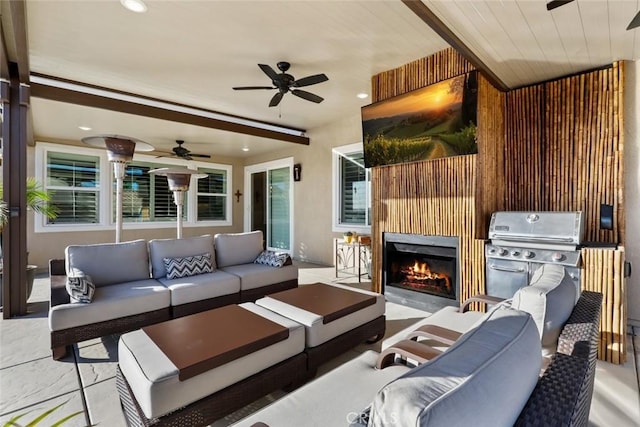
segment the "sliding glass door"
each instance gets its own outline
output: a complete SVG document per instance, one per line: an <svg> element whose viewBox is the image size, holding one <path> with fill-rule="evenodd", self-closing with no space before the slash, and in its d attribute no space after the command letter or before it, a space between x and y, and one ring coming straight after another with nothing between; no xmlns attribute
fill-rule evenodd
<svg viewBox="0 0 640 427"><path fill-rule="evenodd" d="M293 197L291 185L293 158L288 158L276 161L249 166L245 168L245 194L249 196L245 198L245 230L262 230L265 237L267 249L291 252L293 223Z"/></svg>

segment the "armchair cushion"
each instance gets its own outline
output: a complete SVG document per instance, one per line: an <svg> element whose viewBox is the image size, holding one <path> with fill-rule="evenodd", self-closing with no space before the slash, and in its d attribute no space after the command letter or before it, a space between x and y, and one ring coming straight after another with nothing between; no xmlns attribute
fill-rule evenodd
<svg viewBox="0 0 640 427"><path fill-rule="evenodd" d="M504 306L489 313L484 321L458 339L449 350L432 360L411 370L382 388L377 394L371 406L369 426L377 427L387 425L391 418L401 416L404 425L449 425L453 419L458 425L513 425L537 383L541 359L540 342L535 324L529 314Z"/></svg>
<svg viewBox="0 0 640 427"><path fill-rule="evenodd" d="M174 279L212 272L212 266L210 253L203 253L205 254L176 258L164 258L165 269L167 273L166 276L169 280Z"/></svg>
<svg viewBox="0 0 640 427"><path fill-rule="evenodd" d="M540 333L543 353L545 357L553 355L556 350L558 338L563 326L572 312L576 299L576 288L570 276L562 266L553 264L543 264L534 274L531 280L530 286L523 287L516 292L512 301L512 307L530 313Z"/></svg>
<svg viewBox="0 0 640 427"><path fill-rule="evenodd" d="M216 252L216 262L219 267L224 267L243 264L252 264L254 261L263 250L263 236L262 231L256 231L241 233L226 233L216 234L214 237Z"/></svg>
<svg viewBox="0 0 640 427"><path fill-rule="evenodd" d="M177 239L156 239L150 240L148 244L151 263L151 274L153 278L158 279L167 276L167 271L164 262L164 258L178 258L207 253L211 253L211 269L215 270L216 266L215 261L215 255L213 243L213 236L209 235Z"/></svg>
<svg viewBox="0 0 640 427"><path fill-rule="evenodd" d="M75 268L79 269L92 278L96 288L104 286L149 279L149 259L146 240L140 240L118 243L108 243L84 245L70 245L65 249L67 273L68 277Z"/></svg>

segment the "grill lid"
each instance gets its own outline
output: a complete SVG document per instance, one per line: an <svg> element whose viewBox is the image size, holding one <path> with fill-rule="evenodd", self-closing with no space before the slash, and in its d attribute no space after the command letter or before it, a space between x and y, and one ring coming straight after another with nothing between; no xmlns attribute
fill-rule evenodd
<svg viewBox="0 0 640 427"><path fill-rule="evenodd" d="M532 212L528 211L505 211L493 213L489 228L488 237L493 240L561 245L574 246L581 244L584 234L584 217L582 211L563 212L549 211Z"/></svg>

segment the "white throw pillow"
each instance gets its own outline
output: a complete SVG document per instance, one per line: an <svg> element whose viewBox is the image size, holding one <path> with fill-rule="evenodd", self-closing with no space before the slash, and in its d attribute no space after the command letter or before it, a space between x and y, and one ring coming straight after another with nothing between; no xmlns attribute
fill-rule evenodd
<svg viewBox="0 0 640 427"><path fill-rule="evenodd" d="M543 356L547 357L555 353L559 336L563 327L573 310L576 300L576 289L573 281L563 266L552 264L543 264L533 275L530 285L519 289L515 294L512 301L512 307L529 313L535 322L539 332L542 344Z"/></svg>

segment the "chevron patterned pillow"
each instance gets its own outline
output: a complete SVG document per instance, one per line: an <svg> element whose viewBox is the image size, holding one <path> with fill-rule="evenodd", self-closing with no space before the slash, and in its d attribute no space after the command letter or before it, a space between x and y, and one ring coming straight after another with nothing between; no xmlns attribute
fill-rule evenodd
<svg viewBox="0 0 640 427"><path fill-rule="evenodd" d="M276 267L282 267L286 263L289 256L287 253L279 253L269 250L265 250L255 259L254 263L266 265Z"/></svg>
<svg viewBox="0 0 640 427"><path fill-rule="evenodd" d="M76 268L72 268L66 282L66 289L70 297L71 302L76 303L91 303L95 292L95 287L90 276L86 275L82 270Z"/></svg>
<svg viewBox="0 0 640 427"><path fill-rule="evenodd" d="M164 263L167 274L167 279L173 279L191 276L201 274L213 272L210 253L203 253L205 254L176 258L163 258Z"/></svg>

